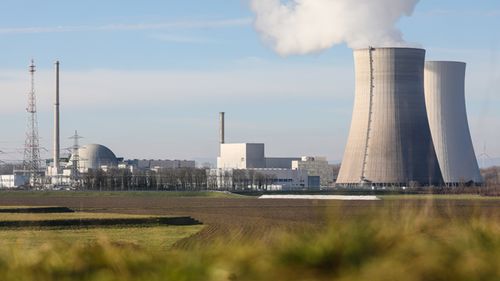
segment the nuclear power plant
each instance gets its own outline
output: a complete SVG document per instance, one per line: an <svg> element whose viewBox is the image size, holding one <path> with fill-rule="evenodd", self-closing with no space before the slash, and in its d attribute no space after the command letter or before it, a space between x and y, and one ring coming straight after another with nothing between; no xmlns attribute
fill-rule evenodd
<svg viewBox="0 0 500 281"><path fill-rule="evenodd" d="M444 182L448 185L456 185L462 183L481 183L482 179L473 147L467 119L465 100L465 76L466 64L462 62L440 61L431 61L425 63L425 72L424 76L425 86L425 97L428 117L433 141Z"/></svg>
<svg viewBox="0 0 500 281"><path fill-rule="evenodd" d="M219 155L216 169L207 170L207 175L216 177L215 186L220 189L225 188L280 190L300 190L334 186L352 188L358 188L438 186L477 185L483 182L473 147L467 119L465 99L465 63L441 61L425 62L426 50L418 48L370 48L354 50L355 76L355 94L351 125L338 177L335 182L332 167L324 157L313 156L291 157L266 157L264 143L226 143L224 111L219 114ZM137 159L127 160L117 157L108 147L98 144L79 145L77 132L72 138L75 142L70 156L61 157L60 132L60 112L59 61L55 61L54 121L52 161L46 161L46 171L40 166L34 80L35 67L33 62L29 68L31 80L28 111L29 118L23 170L14 171L14 175L1 175L0 187L74 185L79 182L79 175L95 170L122 169L131 170L157 170L167 168L195 168L195 162L182 160Z"/></svg>
<svg viewBox="0 0 500 281"><path fill-rule="evenodd" d="M465 64L429 62L425 65L425 50L414 48L371 48L354 50L355 70L355 98L350 131L336 185L348 187L379 186L434 186L443 184L478 183L482 182L473 149L466 117L464 91Z"/></svg>

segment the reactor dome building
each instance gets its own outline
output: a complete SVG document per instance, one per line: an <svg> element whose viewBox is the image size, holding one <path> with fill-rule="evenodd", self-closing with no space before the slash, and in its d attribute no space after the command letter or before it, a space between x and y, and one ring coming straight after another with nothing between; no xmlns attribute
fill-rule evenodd
<svg viewBox="0 0 500 281"><path fill-rule="evenodd" d="M430 61L425 64L424 82L427 112L433 141L445 185L455 185L467 183L479 184L483 182L479 169L472 142L467 119L465 100L465 89L464 91L465 80L466 64L462 62L442 61Z"/></svg>
<svg viewBox="0 0 500 281"><path fill-rule="evenodd" d="M344 186L400 186L423 185L438 185L443 181L431 136L426 109L424 89L424 76L425 50L414 48L370 48L354 50L355 70L355 96L351 127L343 159L337 180L337 185Z"/></svg>
<svg viewBox="0 0 500 281"><path fill-rule="evenodd" d="M99 169L104 166L113 167L118 166L118 160L116 156L110 149L103 145L97 144L88 144L83 146L78 149L78 162L79 169L86 171L90 169L94 170ZM72 163L74 159L74 155L73 154L69 162Z"/></svg>

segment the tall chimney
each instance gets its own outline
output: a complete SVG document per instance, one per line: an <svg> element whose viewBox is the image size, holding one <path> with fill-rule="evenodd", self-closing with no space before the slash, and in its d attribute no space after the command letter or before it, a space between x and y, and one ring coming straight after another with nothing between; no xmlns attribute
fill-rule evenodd
<svg viewBox="0 0 500 281"><path fill-rule="evenodd" d="M56 89L55 93L54 114L54 131L53 154L53 159L55 174L59 174L60 170L59 160L60 158L60 144L59 125L60 127L59 120L59 61L55 61Z"/></svg>
<svg viewBox="0 0 500 281"><path fill-rule="evenodd" d="M225 114L224 112L220 112L219 117L220 115L220 144L224 144L225 142L225 133L224 115Z"/></svg>

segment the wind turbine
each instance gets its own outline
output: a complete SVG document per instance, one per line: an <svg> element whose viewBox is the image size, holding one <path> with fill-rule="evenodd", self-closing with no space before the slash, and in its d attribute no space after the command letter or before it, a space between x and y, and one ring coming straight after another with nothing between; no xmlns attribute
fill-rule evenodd
<svg viewBox="0 0 500 281"><path fill-rule="evenodd" d="M481 165L483 169L486 168L486 160L491 160L491 157L487 154L486 149L486 145L484 142L483 147L483 151L479 156L480 160L481 158L481 162L482 164Z"/></svg>

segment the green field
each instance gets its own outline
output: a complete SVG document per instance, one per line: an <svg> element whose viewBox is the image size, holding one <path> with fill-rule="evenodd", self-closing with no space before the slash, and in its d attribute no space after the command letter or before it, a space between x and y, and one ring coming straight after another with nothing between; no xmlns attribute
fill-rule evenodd
<svg viewBox="0 0 500 281"><path fill-rule="evenodd" d="M43 245L58 244L76 245L81 244L91 244L103 239L114 243L134 245L148 249L162 249L166 250L179 240L190 236L200 231L204 227L199 225L189 226L171 226L154 224L142 225L100 226L82 227L77 224L72 226L46 227L0 227L0 245L7 248L15 246L16 249L23 250L36 249ZM131 219L154 218L164 217L166 216L102 213L74 212L72 213L0 213L0 222L46 221L87 220ZM24 208L29 208L29 206L24 206Z"/></svg>
<svg viewBox="0 0 500 281"><path fill-rule="evenodd" d="M73 212L75 213L10 213L0 213L0 221L24 221L31 220L29 221L50 220L58 220L81 219L109 219L132 218L145 218L156 217L158 216L145 215L123 214L101 213Z"/></svg>
<svg viewBox="0 0 500 281"><path fill-rule="evenodd" d="M93 244L100 240L107 240L113 243L121 244L131 246L137 246L145 249L164 250L168 250L173 244L181 239L191 236L201 230L203 226L198 225L194 226L179 226L125 227L74 228L66 228L14 229L0 230L0 243L3 249L13 247L19 251L24 251L32 249L38 249L43 246L58 244L65 244L71 246L89 244Z"/></svg>

